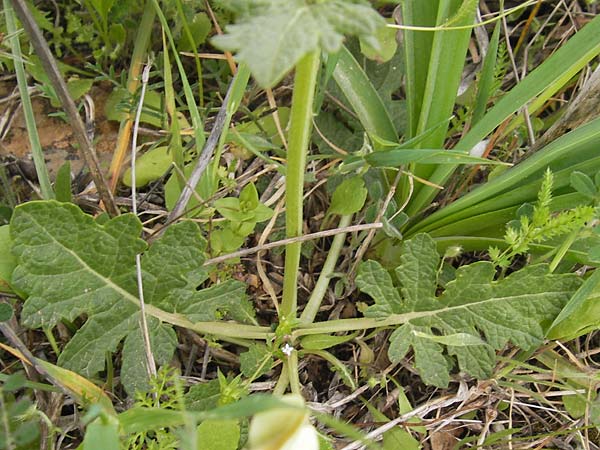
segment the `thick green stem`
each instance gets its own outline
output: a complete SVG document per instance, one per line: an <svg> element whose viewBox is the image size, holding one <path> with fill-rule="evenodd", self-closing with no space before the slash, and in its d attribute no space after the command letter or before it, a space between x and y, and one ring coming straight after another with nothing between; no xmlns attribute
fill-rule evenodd
<svg viewBox="0 0 600 450"><path fill-rule="evenodd" d="M335 236L316 284L313 290L306 306L301 316L301 322L305 324L313 322L318 312L328 287L331 276L335 269L337 261L345 242L346 233L342 233ZM339 228L344 228L349 226L353 215L345 215L340 218Z"/></svg>
<svg viewBox="0 0 600 450"><path fill-rule="evenodd" d="M303 210L303 189L306 158L312 122L312 108L320 58L320 54L317 50L303 57L296 67L291 113L286 178L286 237L296 237L302 235ZM297 307L297 280L301 250L301 243L293 243L286 246L283 294L280 312L283 316L289 319L295 318Z"/></svg>

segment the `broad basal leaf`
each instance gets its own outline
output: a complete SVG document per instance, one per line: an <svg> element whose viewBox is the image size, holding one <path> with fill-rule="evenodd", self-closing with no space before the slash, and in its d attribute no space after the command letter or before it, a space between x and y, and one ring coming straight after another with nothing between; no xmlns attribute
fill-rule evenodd
<svg viewBox="0 0 600 450"><path fill-rule="evenodd" d="M395 274L401 286L395 287L390 275L378 262L368 261L362 265L356 281L359 288L376 301L367 311L367 316L386 317L392 314L406 315L406 322L399 326L390 337L389 357L393 361L400 361L412 347L415 357L415 364L424 382L445 388L449 381L449 373L456 359L460 370L479 378L490 377L495 363L495 351L501 349L509 342L527 350L541 344L544 337L544 330L554 319L580 284L579 278L574 274L550 275L546 265L531 265L495 282L495 266L488 262L479 262L458 268L455 280L448 283L445 291L437 297L437 275L440 262L433 239L425 234L420 234L402 244L402 258Z"/></svg>
<svg viewBox="0 0 600 450"><path fill-rule="evenodd" d="M13 283L18 290L28 295L22 310L22 323L32 328L55 326L62 319L73 321L84 314L88 319L65 347L59 358L59 364L90 377L104 368L106 351L114 352L121 341L126 338L123 367L133 376L141 372L139 365L141 341L139 333L139 305L135 272L135 255L142 252L142 273L145 301L157 311L157 307L168 312L186 315L192 320L214 320L227 315L244 322L254 322L252 306L245 300L243 284L231 281L202 290L196 290L205 277L203 269L205 242L195 224L186 221L172 226L146 251L146 243L137 237L141 234L141 223L134 215L125 214L100 225L74 205L50 201L25 203L16 209L11 222L11 233L14 244L13 250L19 261L13 275ZM155 346L157 360L165 364L172 356L176 342L172 326L150 317L151 341ZM131 389L137 385L136 380L127 380Z"/></svg>
<svg viewBox="0 0 600 450"><path fill-rule="evenodd" d="M335 53L340 49L345 34L358 35L368 40L371 45L378 47L377 40L373 37L376 30L385 25L385 21L366 2L359 0L328 0L316 2L305 0L265 0L257 2L235 1L225 1L224 4L238 14L238 23L227 27L227 34L214 37L212 41L219 48L236 52L237 59L247 64L258 83L264 87L270 87L277 83L304 55L319 48L329 53Z"/></svg>

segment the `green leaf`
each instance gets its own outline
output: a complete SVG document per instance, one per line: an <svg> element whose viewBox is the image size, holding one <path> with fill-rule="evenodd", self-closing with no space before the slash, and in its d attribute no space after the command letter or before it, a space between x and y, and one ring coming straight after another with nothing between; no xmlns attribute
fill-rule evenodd
<svg viewBox="0 0 600 450"><path fill-rule="evenodd" d="M206 13L201 12L195 15L192 21L189 25L190 34L195 42L195 46L188 38L187 34L183 33L177 44L177 49L180 51L194 51L196 46L204 43L212 27L212 23Z"/></svg>
<svg viewBox="0 0 600 450"><path fill-rule="evenodd" d="M243 375L254 380L267 373L272 369L273 359L271 351L264 344L252 343L249 347L247 351L240 354L240 368Z"/></svg>
<svg viewBox="0 0 600 450"><path fill-rule="evenodd" d="M293 68L303 56L320 48L329 53L336 53L341 47L345 34L358 35L366 38L373 35L377 29L385 25L384 20L365 2L358 0L349 1L339 0L332 0L325 2L311 2L304 0L270 0L249 6L236 8L241 15L238 23L227 27L226 34L214 37L211 42L217 47L224 50L235 51L238 60L247 64L255 78L262 87L271 87L281 80L286 73ZM230 7L235 6L235 2L228 2ZM372 45L377 46L375 39Z"/></svg>
<svg viewBox="0 0 600 450"><path fill-rule="evenodd" d="M214 409L218 404L221 395L220 390L220 384L218 379L214 379L206 383L200 383L192 386L185 396L185 405L187 410L194 411L206 411Z"/></svg>
<svg viewBox="0 0 600 450"><path fill-rule="evenodd" d="M253 211L253 217L254 221L258 222L262 222L269 219L273 216L274 212L272 209L261 203L259 203Z"/></svg>
<svg viewBox="0 0 600 450"><path fill-rule="evenodd" d="M70 161L67 160L62 164L57 173L54 187L55 191L56 199L61 202L72 202L71 183L71 168Z"/></svg>
<svg viewBox="0 0 600 450"><path fill-rule="evenodd" d="M577 171L573 171L570 176L570 183L573 188L577 191L590 199L594 199L597 195L598 191L594 183L590 177L584 173Z"/></svg>
<svg viewBox="0 0 600 450"><path fill-rule="evenodd" d="M12 254L11 250L13 242L10 236L10 228L8 225L0 226L0 291L4 291L9 290L13 271L17 265L17 258Z"/></svg>
<svg viewBox="0 0 600 450"><path fill-rule="evenodd" d="M238 420L206 420L197 427L197 436L199 448L206 450L237 450L240 437L240 426Z"/></svg>
<svg viewBox="0 0 600 450"><path fill-rule="evenodd" d="M450 346L461 347L466 346L485 345L484 341L480 338L476 336L470 334L464 333L458 333L441 336L434 335L415 330L413 330L413 334L417 337L430 340L444 345Z"/></svg>
<svg viewBox="0 0 600 450"><path fill-rule="evenodd" d="M563 404L569 415L574 419L578 419L584 416L588 405L586 398L578 394L574 395L563 395L562 398Z"/></svg>
<svg viewBox="0 0 600 450"><path fill-rule="evenodd" d="M121 380L126 392L133 397L136 391L147 392L150 386L147 377L148 370L146 364L144 344L140 327L126 337L124 343L122 353ZM173 328L164 324L153 318L149 318L148 323L152 352L156 363L159 366L169 363L174 354L177 344L177 337Z"/></svg>
<svg viewBox="0 0 600 450"><path fill-rule="evenodd" d="M360 211L364 204L368 192L361 176L355 176L346 179L337 187L332 197L331 203L327 214L350 215Z"/></svg>
<svg viewBox="0 0 600 450"><path fill-rule="evenodd" d="M594 292L600 282L600 270L596 269L585 281L569 300L554 320L547 333L548 339L572 339L588 331L588 330L597 328L600 323L600 302L597 293Z"/></svg>
<svg viewBox="0 0 600 450"><path fill-rule="evenodd" d="M336 83L356 114L366 132L370 135L394 142L398 142L398 135L391 116L382 99L361 66L352 55L347 48L343 47L338 55L338 60L333 75Z"/></svg>
<svg viewBox="0 0 600 450"><path fill-rule="evenodd" d="M360 48L362 53L369 59L374 60L380 63L387 62L391 60L396 52L398 45L396 38L397 30L389 27L381 27L376 32L374 37L379 45L378 48L374 48L371 43L364 39L360 39ZM393 23L393 20L389 23Z"/></svg>
<svg viewBox="0 0 600 450"><path fill-rule="evenodd" d="M107 23L106 22L108 18L108 14L110 10L115 2L115 0L90 0L90 2L96 10L100 16L103 22Z"/></svg>
<svg viewBox="0 0 600 450"><path fill-rule="evenodd" d="M339 336L335 335L321 334L310 335L302 337L301 344L304 349L311 350L323 350L349 341L353 339L357 336L357 332L351 334Z"/></svg>
<svg viewBox="0 0 600 450"><path fill-rule="evenodd" d="M374 152L364 156L367 163L374 167L397 167L404 164L414 163L431 164L474 164L497 165L509 165L506 163L487 159L469 155L461 151L453 150L419 149L392 149Z"/></svg>
<svg viewBox="0 0 600 450"><path fill-rule="evenodd" d="M11 306L7 303L0 303L0 322L5 322L11 319L11 318L13 314L13 310Z"/></svg>
<svg viewBox="0 0 600 450"><path fill-rule="evenodd" d="M85 94L90 90L93 84L94 80L90 79L73 78L67 81L67 88L69 93L73 100L77 100ZM55 106L60 106L59 104Z"/></svg>
<svg viewBox="0 0 600 450"><path fill-rule="evenodd" d="M83 443L83 450L120 450L119 429L119 423L115 420L108 420L102 417L100 417L86 427L87 428Z"/></svg>
<svg viewBox="0 0 600 450"><path fill-rule="evenodd" d="M494 282L495 268L491 262L478 262L459 268L456 272L456 279L448 283L444 292L436 297L438 285L436 277L440 261L433 239L425 234L420 234L403 243L400 265L395 271L401 288L394 288L389 274L380 264L372 261L365 262L356 281L359 288L374 298L377 308L408 317L406 321L396 329L390 338L389 357L394 363L404 358L411 347L414 352L415 366L426 383L444 387L448 384L450 370L455 359L460 370L479 378L489 378L495 364L496 351L501 349L509 342L525 349L531 349L543 342L545 328L557 315L580 284L579 278L572 274L550 275L546 265L532 265Z"/></svg>
<svg viewBox="0 0 600 450"><path fill-rule="evenodd" d="M141 224L135 216L127 213L100 225L74 205L49 201L25 203L16 209L11 222L11 231L14 242L13 250L19 261L13 275L14 286L29 296L23 305L22 318L23 324L31 328L50 328L63 318L72 321L85 314L88 319L65 347L59 358L59 364L90 377L104 368L105 355L107 351L115 352L121 341L139 329L139 304L135 271L135 255L146 250L146 243L137 237L141 231ZM162 319L174 320L172 313L179 313L177 324L188 313L191 320L214 320L227 314L243 321L253 321L253 310L245 298L243 283L229 282L203 290L196 290L206 276L202 269L205 243L196 225L191 222L182 222L169 228L142 256L142 275L147 314ZM159 349L167 339L160 338L157 345Z"/></svg>
<svg viewBox="0 0 600 450"><path fill-rule="evenodd" d="M257 208L259 204L259 200L258 193L254 184L255 183L250 183L244 187L240 193L239 198L240 205L240 209L245 212L253 210Z"/></svg>
<svg viewBox="0 0 600 450"><path fill-rule="evenodd" d="M248 218L248 214L241 210L241 203L239 199L234 197L225 197L227 198L222 198L215 201L214 204L215 209L225 218L232 221L241 222Z"/></svg>
<svg viewBox="0 0 600 450"><path fill-rule="evenodd" d="M379 317L383 318L387 317L395 311L402 309L402 300L398 292L394 286L390 275L386 270L380 271L381 267L376 261L366 261L360 265L358 275L356 278L356 284L362 292L364 292L371 296L375 301L375 305L369 307L365 315L369 317Z"/></svg>
<svg viewBox="0 0 600 450"><path fill-rule="evenodd" d="M165 174L173 162L173 157L167 146L161 146L153 149L145 153L136 160L136 187L142 187L153 181L157 180ZM124 185L131 187L131 167L124 172L122 179Z"/></svg>

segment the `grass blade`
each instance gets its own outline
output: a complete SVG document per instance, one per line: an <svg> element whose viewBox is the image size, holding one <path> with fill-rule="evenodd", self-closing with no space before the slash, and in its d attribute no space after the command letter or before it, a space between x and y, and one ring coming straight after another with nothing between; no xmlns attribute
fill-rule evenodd
<svg viewBox="0 0 600 450"><path fill-rule="evenodd" d="M379 95L363 70L347 48L343 47L339 53L339 57L333 75L336 82L346 97L367 133L377 136L385 140L394 142L398 142L398 138L392 120Z"/></svg>
<svg viewBox="0 0 600 450"><path fill-rule="evenodd" d="M27 84L27 79L24 68L21 49L17 30L15 17L13 9L8 0L4 0L4 9L7 29L12 53L14 57L13 60L26 126L31 147L31 151L43 199L54 199L54 192L52 188L48 171L45 162L43 152L38 134L32 105Z"/></svg>
<svg viewBox="0 0 600 450"><path fill-rule="evenodd" d="M525 78L496 104L471 130L460 142L457 146L457 150L469 151L506 119L527 104L541 95L547 98L558 91L562 86L596 56L600 53L600 41L597 37L600 33L600 15L590 22L564 45ZM414 215L429 205L437 191L427 186L423 186L407 207L407 214ZM457 167L445 166L436 169L428 180L436 184L443 184Z"/></svg>
<svg viewBox="0 0 600 450"><path fill-rule="evenodd" d="M565 189L569 192L570 173L575 170L590 173L599 170L600 159L597 155L597 149L600 142L600 119L596 119L553 142L526 160L463 197L411 227L406 232L410 235L419 231L433 231L445 225L454 223L462 219L487 212L497 210L535 200L540 185L543 172L549 167L555 174L555 191Z"/></svg>

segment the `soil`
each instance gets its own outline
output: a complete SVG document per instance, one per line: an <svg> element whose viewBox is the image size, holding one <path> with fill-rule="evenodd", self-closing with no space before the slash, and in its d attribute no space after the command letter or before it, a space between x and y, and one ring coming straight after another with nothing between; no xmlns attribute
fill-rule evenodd
<svg viewBox="0 0 600 450"><path fill-rule="evenodd" d="M50 116L58 111L51 106L49 100L36 94L32 101L39 137L51 178L66 160L70 160L73 175L79 174L84 165L78 153L70 124L60 117ZM116 142L118 133L118 123L107 120L105 114L105 104L110 91L108 86L100 84L93 87L89 94L94 101L96 118L95 123L95 146L102 168L108 169ZM26 164L31 164L31 149L22 108L14 103L18 98L11 100L0 106L0 119L10 114L10 108L16 109L14 116L9 123L9 130L0 142L0 160L11 156ZM5 98L13 92L14 83L5 82L0 84L0 98Z"/></svg>

